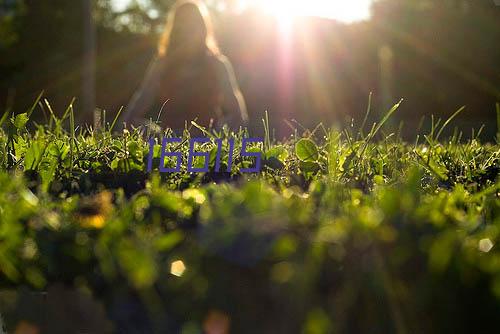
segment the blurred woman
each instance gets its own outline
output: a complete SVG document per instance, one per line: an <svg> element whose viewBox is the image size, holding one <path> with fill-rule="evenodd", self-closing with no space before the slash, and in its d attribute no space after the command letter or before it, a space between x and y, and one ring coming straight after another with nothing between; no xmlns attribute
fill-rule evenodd
<svg viewBox="0 0 500 334"><path fill-rule="evenodd" d="M168 15L165 30L159 42L157 53L149 67L144 80L140 88L134 95L124 115L124 122L142 122L148 112L155 112L149 115L155 120L161 109L160 119L162 127L168 127L179 130L184 128L185 122L196 119L198 123L205 126L227 124L234 126L245 124L248 119L244 98L240 91L232 66L228 59L219 51L214 34L208 10L204 4L196 0L180 0L173 7Z"/></svg>

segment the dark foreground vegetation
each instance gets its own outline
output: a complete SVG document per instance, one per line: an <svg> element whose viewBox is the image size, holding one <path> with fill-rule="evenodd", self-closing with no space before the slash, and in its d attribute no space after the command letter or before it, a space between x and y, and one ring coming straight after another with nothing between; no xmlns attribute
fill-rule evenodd
<svg viewBox="0 0 500 334"><path fill-rule="evenodd" d="M117 121L107 122L98 129L75 127L72 107L57 117L47 102L42 105L50 117L46 125L32 124L29 119L34 108L20 115L6 114L0 122L0 310L9 331L38 328L43 333L224 333L228 327L232 333L463 333L496 331L500 300L500 162L500 145L478 141L478 132L441 138L443 131L451 122L434 122L433 128L412 143L402 141L397 131L391 134L382 127L397 107L372 127L359 124L340 131L319 126L311 131L298 128L289 139L279 142L272 139L268 122L264 121L264 144L253 149L262 151L263 167L260 174L239 174L235 167L232 173L176 174L145 173L149 136L161 137L154 125L117 132ZM227 160L227 138L235 138L237 149L247 130L205 129L192 123L182 136L187 142L192 134L224 139L223 162ZM235 155L237 168L252 163ZM199 149L206 152L217 149L210 143ZM185 142L177 149L188 151Z"/></svg>

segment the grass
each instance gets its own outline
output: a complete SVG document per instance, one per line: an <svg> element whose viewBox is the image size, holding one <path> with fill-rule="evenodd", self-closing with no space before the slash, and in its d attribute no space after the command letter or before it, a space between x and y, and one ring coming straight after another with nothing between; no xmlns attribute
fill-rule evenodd
<svg viewBox="0 0 500 334"><path fill-rule="evenodd" d="M377 332L414 333L469 332L495 328L494 321L500 305L500 216L499 143L481 143L478 134L466 140L459 133L442 141L443 131L462 108L445 122L435 121L429 133L408 144L395 133L384 132L384 125L400 104L395 106L365 135L366 118L359 129L350 127L342 131L320 125L311 131L296 128L292 137L282 142L273 140L267 114L264 120L265 143L253 149L262 151L263 167L261 174L239 174L238 169L252 163L235 154L233 173L188 174L185 169L176 174L145 173L149 137L174 136L170 130L161 131L156 124L114 133L118 117L98 129L75 127L72 104L60 119L41 95L28 113L3 116L0 137L0 286L17 294L2 311L12 329L22 320L41 326L42 321L29 312L13 311L25 297L19 288L26 285L32 291L46 291L55 283L64 283L68 289L90 292L96 305L103 305L115 331L121 328L139 328L137 332L199 333L207 322L207 314L219 314L219 322L231 321L232 333L286 333ZM187 156L189 138L199 132L212 139L223 138L223 161L227 161L228 138L235 138L237 153L243 137L251 137L246 129L206 129L193 122L183 133L184 142L174 148ZM33 124L28 132L29 118L38 105L50 113L48 124ZM147 317L134 320L116 303L133 308ZM214 168L215 143L206 143L202 151L211 152L210 169ZM159 146L155 151L155 167L160 157Z"/></svg>

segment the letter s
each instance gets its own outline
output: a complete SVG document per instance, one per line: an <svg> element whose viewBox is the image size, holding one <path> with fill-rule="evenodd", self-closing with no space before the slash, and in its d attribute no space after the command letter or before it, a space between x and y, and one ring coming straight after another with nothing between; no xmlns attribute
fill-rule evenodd
<svg viewBox="0 0 500 334"><path fill-rule="evenodd" d="M246 149L248 143L263 143L263 140L259 138L243 138L242 143L242 149L241 154L240 154L242 158L247 157L255 157L255 167L253 168L242 168L240 171L243 173L256 173L260 172L261 168L261 152L247 152Z"/></svg>

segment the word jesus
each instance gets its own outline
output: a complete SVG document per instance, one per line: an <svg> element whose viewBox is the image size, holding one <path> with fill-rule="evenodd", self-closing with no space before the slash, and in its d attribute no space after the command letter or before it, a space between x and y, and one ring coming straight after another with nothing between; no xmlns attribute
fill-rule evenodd
<svg viewBox="0 0 500 334"><path fill-rule="evenodd" d="M193 173L201 173L209 171L210 156L210 152L195 152L195 145L207 143L211 141L209 138L193 138L189 140L189 151L188 156L187 171ZM159 168L160 173L176 173L181 171L182 157L182 152L167 152L167 144L183 142L181 138L163 138L162 143ZM263 143L263 140L259 138L242 138L242 147L240 153L240 158L255 158L255 163L253 168L241 168L240 173L256 173L260 172L261 166L261 152L248 152L247 147L249 143ZM214 139L217 147L214 170L216 172L221 172L222 139ZM228 140L229 148L226 172L232 171L235 141L232 138ZM153 168L153 164L155 141L153 137L149 141L149 150L147 172L151 172ZM193 161L195 157L204 157L204 166L200 168L193 167ZM176 158L176 167L170 168L165 166L165 158Z"/></svg>

